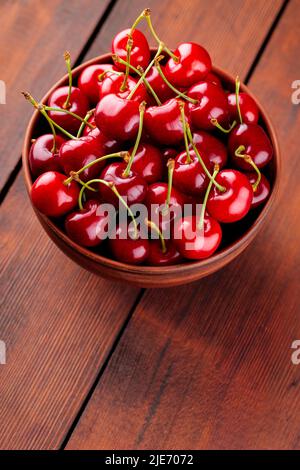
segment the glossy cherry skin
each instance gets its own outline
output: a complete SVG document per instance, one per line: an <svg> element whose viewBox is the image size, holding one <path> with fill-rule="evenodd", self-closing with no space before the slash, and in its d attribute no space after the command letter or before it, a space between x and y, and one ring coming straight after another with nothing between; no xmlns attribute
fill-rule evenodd
<svg viewBox="0 0 300 470"><path fill-rule="evenodd" d="M225 92L217 85L211 82L203 81L191 87L188 91L188 96L199 101L196 105L189 103L189 108L192 124L198 129L211 130L216 128L211 122L211 119L217 119L219 124L226 127L229 122L229 115L227 99Z"/></svg>
<svg viewBox="0 0 300 470"><path fill-rule="evenodd" d="M215 73L211 72L209 72L205 78L205 81L210 82L211 82L216 85L222 88L222 84L221 80Z"/></svg>
<svg viewBox="0 0 300 470"><path fill-rule="evenodd" d="M127 164L123 162L114 162L103 169L100 178L105 180L105 181L114 183L120 195L127 198L127 204L130 205L144 202L147 192L147 183L142 177L131 170L129 176L124 177L123 174L126 168ZM114 205L115 207L119 207L119 201L117 197L110 188L99 182L99 190L100 194L103 198L103 200Z"/></svg>
<svg viewBox="0 0 300 470"><path fill-rule="evenodd" d="M32 186L31 191L31 199L33 204L39 211L45 215L53 217L59 217L65 215L77 206L79 193L80 189L76 182L72 181L69 185L65 185L66 176L56 171L48 171L39 176Z"/></svg>
<svg viewBox="0 0 300 470"><path fill-rule="evenodd" d="M121 98L113 94L110 94L103 97L97 105L95 113L95 120L98 128L107 136L121 141L132 140L137 136L140 118L139 109L139 103L135 101Z"/></svg>
<svg viewBox="0 0 300 470"><path fill-rule="evenodd" d="M58 156L60 147L65 141L65 139L58 135L56 137L56 153L52 152L53 146L53 134L45 134L38 137L32 144L30 149L29 158L29 163L32 174L35 177L47 171L61 171L61 167L60 162Z"/></svg>
<svg viewBox="0 0 300 470"><path fill-rule="evenodd" d="M167 85L158 72L156 67L151 67L147 75L147 80L155 92L162 103L173 97L174 97L174 93L168 85ZM164 75L165 75L164 65L160 65L162 70Z"/></svg>
<svg viewBox="0 0 300 470"><path fill-rule="evenodd" d="M239 103L242 119L244 123L249 124L249 123L253 124L257 124L259 117L259 111L258 107L252 97L248 94L244 92L239 92ZM236 97L235 93L231 93L227 95L227 96L230 119L232 121L236 120L238 123L239 117L236 104Z"/></svg>
<svg viewBox="0 0 300 470"><path fill-rule="evenodd" d="M267 135L261 126L254 124L241 124L236 127L233 130L230 134L228 144L229 149L232 159L237 167L249 171L253 170L250 164L246 162L243 158L235 156L235 151L242 145L246 148L243 153L250 156L258 168L264 167L273 158L273 147Z"/></svg>
<svg viewBox="0 0 300 470"><path fill-rule="evenodd" d="M85 117L89 107L88 100L84 93L80 89L76 87L72 87L70 102L70 106L67 110L76 114L83 118ZM81 121L63 112L57 111L48 111L48 115L58 124L63 128L71 133L75 133L79 128L81 124ZM68 86L64 86L58 88L52 92L48 100L48 106L56 108L64 109L64 105L67 99L69 88Z"/></svg>
<svg viewBox="0 0 300 470"><path fill-rule="evenodd" d="M199 151L200 155L204 152L207 158L212 165L218 164L221 169L226 165L228 157L227 153L227 149L225 145L217 138L207 132L203 131L194 131L193 134L193 140L196 146Z"/></svg>
<svg viewBox="0 0 300 470"><path fill-rule="evenodd" d="M139 29L135 29L132 34L133 44L131 51L130 60L131 65L137 68L139 66L145 69L150 61L150 50L148 42L146 38L143 33ZM112 44L112 53L118 56L122 59L126 61L127 59L127 52L126 48L130 29L125 29L117 34L114 38ZM126 66L116 61L115 65L119 70L124 71L126 68Z"/></svg>
<svg viewBox="0 0 300 470"><path fill-rule="evenodd" d="M187 160L187 155L186 151L181 152L175 159L175 164L173 176L173 183L174 187L183 193L194 196L199 196L203 195L207 187L209 182L208 178L203 169L194 151L192 150L190 151L191 161L189 164ZM210 171L211 167L206 155L202 153L201 156L203 160L209 171Z"/></svg>
<svg viewBox="0 0 300 470"><path fill-rule="evenodd" d="M226 188L226 192L221 192L214 184L209 195L207 205L207 211L211 216L220 222L229 223L237 221L243 218L249 211L253 197L253 189L247 177L242 173L236 170L228 169L222 170L217 175L215 180L221 185Z"/></svg>
<svg viewBox="0 0 300 470"><path fill-rule="evenodd" d="M78 79L78 86L82 92L86 95L90 103L94 105L99 101L99 86L101 82L99 82L99 76L105 71L112 70L113 67L112 64L96 64L85 67L81 73Z"/></svg>
<svg viewBox="0 0 300 470"><path fill-rule="evenodd" d="M260 182L257 187L256 191L253 192L253 196L251 204L251 209L255 208L256 207L265 203L268 198L270 194L270 184L267 178L262 174L261 173L261 178ZM251 184L252 186L256 181L257 177L257 173L245 173L246 176Z"/></svg>
<svg viewBox="0 0 300 470"><path fill-rule="evenodd" d="M65 222L65 228L67 233L70 238L81 246L92 247L99 245L107 236L108 222L107 214L101 213L99 202L95 200L88 200L84 205L82 210L75 211L67 216Z"/></svg>
<svg viewBox="0 0 300 470"><path fill-rule="evenodd" d="M160 150L156 147L150 144L141 143L138 148L131 167L132 171L141 176L149 184L162 180L163 168L163 163L162 156ZM132 152L133 148L132 147L129 151L130 154Z"/></svg>
<svg viewBox="0 0 300 470"><path fill-rule="evenodd" d="M109 239L109 245L114 258L119 261L123 263L136 265L141 264L147 260L149 253L149 240L145 238L138 236L138 239L130 238L134 236L134 231L132 228L132 224L128 227L123 224L118 226L115 235L116 236Z"/></svg>
<svg viewBox="0 0 300 470"><path fill-rule="evenodd" d="M199 222L199 218L193 215L191 216L187 216L176 221L174 229L174 243L183 257L189 259L202 259L207 258L213 254L217 250L222 238L222 231L219 223L213 218L208 215L205 215L203 228L201 231L198 226Z"/></svg>
<svg viewBox="0 0 300 470"><path fill-rule="evenodd" d="M176 87L189 87L199 81L205 79L206 75L211 71L212 64L211 59L207 51L201 46L193 42L181 43L174 52L175 56L179 59L177 62L172 58L169 59L165 67L165 73L168 80Z"/></svg>
<svg viewBox="0 0 300 470"><path fill-rule="evenodd" d="M184 137L179 106L177 99L172 98L160 106L153 106L146 109L144 117L144 126L149 135L158 143L165 146L177 145L183 142Z"/></svg>
<svg viewBox="0 0 300 470"><path fill-rule="evenodd" d="M161 266L174 265L179 263L182 259L181 255L172 241L168 240L165 241L166 245L166 250L164 253L162 250L162 246L160 240L151 240L149 245L149 254L147 260L147 264L154 266Z"/></svg>
<svg viewBox="0 0 300 470"><path fill-rule="evenodd" d="M121 90L125 74L119 75L112 73L107 74L104 79L100 82L99 87L99 99L109 94L114 94L121 98L126 99L131 91L136 85L138 80L136 78L129 76L126 83L126 87L124 91ZM141 83L133 95L132 100L140 103L147 100L149 96L146 89L145 84Z"/></svg>

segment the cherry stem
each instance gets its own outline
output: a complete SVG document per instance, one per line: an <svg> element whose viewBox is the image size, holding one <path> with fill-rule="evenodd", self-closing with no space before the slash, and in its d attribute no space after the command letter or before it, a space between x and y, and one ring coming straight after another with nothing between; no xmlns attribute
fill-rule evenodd
<svg viewBox="0 0 300 470"><path fill-rule="evenodd" d="M243 152L245 152L245 146L241 145L236 149L235 154L235 156L241 158L243 158L246 162L250 164L255 171L257 175L257 178L255 182L252 186L254 192L256 191L259 184L261 180L261 173L259 169L255 163L250 155L242 153Z"/></svg>
<svg viewBox="0 0 300 470"><path fill-rule="evenodd" d="M165 204L168 209L169 210L171 194L172 190L173 176L175 166L175 162L173 159L169 159L167 163L168 171L168 186L167 197L165 203Z"/></svg>
<svg viewBox="0 0 300 470"><path fill-rule="evenodd" d="M136 68L116 55L113 55L112 57L114 61L116 61L124 65L126 65L128 64L130 69L134 71L137 75L141 76L143 75L143 71L142 71L137 68ZM144 76L143 81L144 83L147 88L153 96L159 106L161 105L161 101L159 99L157 95L150 84L146 79Z"/></svg>
<svg viewBox="0 0 300 470"><path fill-rule="evenodd" d="M138 147L139 146L142 134L143 126L144 115L146 106L146 102L142 102L139 106L139 111L140 115L139 126L138 132L134 147L130 156L127 166L122 175L124 178L129 176L132 164L137 151Z"/></svg>
<svg viewBox="0 0 300 470"><path fill-rule="evenodd" d="M226 133L226 134L230 133L237 123L235 120L234 120L229 129L226 129L221 126L216 118L212 118L210 121L214 126L224 133Z"/></svg>
<svg viewBox="0 0 300 470"><path fill-rule="evenodd" d="M128 154L128 152L118 152L116 153L109 154L98 158L90 162L81 168L77 171L74 171L70 172L70 177L65 180L64 183L66 185L68 184L80 174L84 171L92 166L97 163L108 159L117 158L121 158L125 159Z"/></svg>
<svg viewBox="0 0 300 470"><path fill-rule="evenodd" d="M149 8L146 8L143 12L143 17L145 17L150 31L153 37L158 44L161 44L162 42L155 31L151 20L151 12ZM164 49L169 56L177 63L179 62L179 58L166 46L164 44Z"/></svg>
<svg viewBox="0 0 300 470"><path fill-rule="evenodd" d="M168 81L163 72L161 68L159 63L164 57L165 56L160 56L156 58L154 62L155 64L155 66L159 74L168 87L179 97L180 97L183 99L188 101L193 104L197 104L198 102L198 100L193 99L181 92L177 89Z"/></svg>
<svg viewBox="0 0 300 470"><path fill-rule="evenodd" d="M237 110L239 118L241 124L243 124L243 122L240 107L239 99L240 81L239 77L237 75L235 82L235 86L236 104Z"/></svg>
<svg viewBox="0 0 300 470"><path fill-rule="evenodd" d="M55 107L44 106L44 109L47 111L59 112L67 114L73 117L82 122L83 122L91 128L94 129L94 126L91 124L87 122L85 122L85 119L75 113L63 108Z"/></svg>
<svg viewBox="0 0 300 470"><path fill-rule="evenodd" d="M100 82L104 80L105 76L109 73L114 74L119 76L124 74L122 73L124 72L115 71L117 70L109 69L111 70L106 70L101 73L98 77L98 81L100 81Z"/></svg>
<svg viewBox="0 0 300 470"><path fill-rule="evenodd" d="M52 130L54 126L71 139L73 140L77 138L71 134L60 126L54 121L49 117L45 109L45 106L37 102L30 94L26 92L22 92L22 93L26 100L27 100L45 117L49 124Z"/></svg>
<svg viewBox="0 0 300 470"><path fill-rule="evenodd" d="M130 208L127 204L123 197L121 196L116 187L112 182L108 182L102 179L93 179L85 183L89 185L95 183L99 183L103 184L111 189L127 210L133 222L134 226L135 233L135 237L136 239L138 235L137 224L134 215Z"/></svg>
<svg viewBox="0 0 300 470"><path fill-rule="evenodd" d="M161 231L157 225L152 221L151 221L146 218L145 221L145 223L150 229L155 231L159 237L161 244L162 253L165 254L167 250L165 240L163 235Z"/></svg>
<svg viewBox="0 0 300 470"><path fill-rule="evenodd" d="M181 119L184 136L185 147L187 155L186 163L189 164L191 163L191 158L190 154L189 147L187 132L187 123L185 114L184 110L185 106L185 103L179 100L178 99L178 103L181 115Z"/></svg>
<svg viewBox="0 0 300 470"><path fill-rule="evenodd" d="M66 109L70 107L70 101L72 89L72 76L71 61L71 57L69 52L65 50L64 57L67 68L68 73L69 85L68 95L66 100L64 104L63 103L63 108Z"/></svg>
<svg viewBox="0 0 300 470"><path fill-rule="evenodd" d="M156 59L161 53L163 49L163 45L160 43L159 47L155 56L149 64L146 69L142 74L134 87L129 94L127 98L128 100L132 99L132 97L141 84L146 78L146 76L149 72L151 68L154 64Z"/></svg>
<svg viewBox="0 0 300 470"><path fill-rule="evenodd" d="M214 172L206 190L205 196L203 202L201 209L200 219L199 221L198 228L200 231L202 230L204 226L204 222L205 212L209 195L212 187L213 183L215 183L215 178L219 171L219 166L217 163L214 167Z"/></svg>
<svg viewBox="0 0 300 470"><path fill-rule="evenodd" d="M90 110L89 110L86 115L82 123L81 124L76 137L79 139L86 125L89 125L89 127L93 126L92 127L94 130L96 126L90 124L88 121L93 114L95 110L95 108Z"/></svg>
<svg viewBox="0 0 300 470"><path fill-rule="evenodd" d="M193 140L193 138L190 127L188 123L186 123L187 132L190 142L195 153L205 173L209 179L217 188L220 192L225 192L226 188L215 181L212 177L199 153L199 152Z"/></svg>

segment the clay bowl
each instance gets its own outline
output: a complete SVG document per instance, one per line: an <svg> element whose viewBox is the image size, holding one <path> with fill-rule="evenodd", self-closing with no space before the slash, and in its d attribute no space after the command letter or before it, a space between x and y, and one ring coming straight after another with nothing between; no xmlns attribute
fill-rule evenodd
<svg viewBox="0 0 300 470"><path fill-rule="evenodd" d="M274 203L278 197L278 190L280 175L280 155L278 141L273 127L268 116L262 106L245 85L241 85L241 91L245 91L251 95L258 105L261 115L261 124L265 129L271 139L274 149L274 158L268 166L268 174L272 187L271 195L263 208L254 210L242 221L234 224L234 230L231 223L225 227L222 245L214 255L207 259L193 262L186 262L174 266L164 267L134 266L121 263L110 258L101 253L80 246L70 240L61 227L34 209L41 224L49 236L60 249L74 261L84 268L100 276L144 287L168 287L190 283L213 273L226 265L244 251L266 222L267 218ZM32 179L28 161L28 157L32 138L38 136L43 125L43 118L35 110L27 128L23 148L22 157L26 187L29 194L32 184ZM75 68L73 74L75 81L84 67L90 64L111 62L111 54L106 54L95 58ZM217 74L229 90L235 90L235 78L218 67L214 67L213 72ZM41 101L45 103L49 95L54 89L67 83L67 76L63 76L48 92Z"/></svg>

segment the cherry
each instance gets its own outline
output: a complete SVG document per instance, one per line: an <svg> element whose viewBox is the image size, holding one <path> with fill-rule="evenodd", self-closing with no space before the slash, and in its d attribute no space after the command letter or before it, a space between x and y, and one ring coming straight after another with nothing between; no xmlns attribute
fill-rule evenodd
<svg viewBox="0 0 300 470"><path fill-rule="evenodd" d="M261 173L261 178L259 184L258 184L256 189L253 193L253 196L251 204L251 209L252 209L264 203L268 198L270 194L270 184L267 178L262 174ZM254 173L247 173L245 174L252 186L256 184L257 178L257 174L253 172Z"/></svg>
<svg viewBox="0 0 300 470"><path fill-rule="evenodd" d="M65 228L68 235L71 239L80 245L88 247L93 247L99 245L103 239L107 237L108 221L107 216L103 213L100 212L100 206L98 201L94 200L88 200L84 205L82 209L74 212L68 215L65 221Z"/></svg>
<svg viewBox="0 0 300 470"><path fill-rule="evenodd" d="M208 160L213 164L218 164L220 168L224 167L227 162L227 150L225 145L217 138L207 132L203 131L194 131L193 134L193 140L200 153L204 152Z"/></svg>
<svg viewBox="0 0 300 470"><path fill-rule="evenodd" d="M166 146L169 145L176 145L183 142L184 136L183 128L181 120L181 114L177 99L173 98L168 100L160 106L153 106L146 109L145 116L145 129L156 142Z"/></svg>
<svg viewBox="0 0 300 470"><path fill-rule="evenodd" d="M202 229L199 227L199 223L197 217L193 215L178 219L175 223L174 230L174 243L182 256L188 259L203 259L209 257L217 250L222 238L222 231L219 223L213 218L208 215L204 216Z"/></svg>
<svg viewBox="0 0 300 470"><path fill-rule="evenodd" d="M159 181L162 177L163 171L163 163L162 156L160 150L156 147L150 144L143 143L139 145L135 154L131 168L135 173L143 177L144 180L149 184ZM133 148L128 151L132 154Z"/></svg>
<svg viewBox="0 0 300 470"><path fill-rule="evenodd" d="M126 60L127 58L127 43L130 36L132 40L132 44L130 52L130 62L135 68L139 67L146 68L150 60L150 50L148 42L145 36L140 30L136 29L133 30L129 29L125 29L117 34L113 40L112 45L112 53L120 57L121 59ZM115 65L120 71L125 71L126 66L116 61Z"/></svg>
<svg viewBox="0 0 300 470"><path fill-rule="evenodd" d="M155 92L162 103L173 97L174 97L174 93L162 78L157 69L154 65L148 72L146 77L148 82L152 87ZM161 68L164 74L165 74L165 70L164 66L161 66Z"/></svg>
<svg viewBox="0 0 300 470"><path fill-rule="evenodd" d="M188 156L186 151L181 152L175 159L175 163L174 174L173 178L174 186L180 191L187 194L199 196L202 195L207 187L209 180L194 151L192 150L189 152L190 158ZM205 154L201 154L203 160L206 166L210 168L210 164Z"/></svg>
<svg viewBox="0 0 300 470"><path fill-rule="evenodd" d="M53 217L59 217L71 211L77 204L79 193L79 188L76 182L72 181L68 184L64 184L66 179L65 175L55 171L48 171L39 176L32 186L31 191L31 197L33 205L42 213L45 215Z"/></svg>
<svg viewBox="0 0 300 470"><path fill-rule="evenodd" d="M210 72L206 75L205 80L205 81L210 82L222 88L222 84L221 80L215 73L211 72Z"/></svg>
<svg viewBox="0 0 300 470"><path fill-rule="evenodd" d="M100 82L99 87L99 95L100 99L105 96L109 94L114 94L121 98L125 99L129 96L130 92L134 89L138 81L138 80L130 76L129 75L126 81L126 86L124 90L122 89L122 85L124 81L124 74L116 74L112 72L106 74L105 78ZM131 99L140 103L145 100L149 99L145 84L141 83L136 90L133 95Z"/></svg>
<svg viewBox="0 0 300 470"><path fill-rule="evenodd" d="M253 189L246 176L237 170L227 169L221 171L216 177L215 181L225 189L225 191L220 191L220 189L214 186L208 198L207 206L207 210L212 217L221 222L226 223L238 221L244 217L248 212L250 208L253 195Z"/></svg>
<svg viewBox="0 0 300 470"><path fill-rule="evenodd" d="M177 60L170 58L165 67L166 78L176 87L189 87L199 81L205 79L206 75L210 72L212 66L211 59L207 51L201 46L192 42L180 44L173 54L177 57Z"/></svg>
<svg viewBox="0 0 300 470"><path fill-rule="evenodd" d="M54 143L54 138L52 134L45 134L40 136L34 140L30 149L29 158L29 163L31 171L34 176L38 176L43 173L47 171L61 171L60 161L58 157L60 147L65 141L65 139L57 135L55 138L55 146Z"/></svg>
<svg viewBox="0 0 300 470"><path fill-rule="evenodd" d="M79 88L73 87L71 89L70 102L70 106L65 108L64 106L68 96L69 88L70 87L64 86L58 88L51 93L48 100L48 106L51 108L58 108L62 110L66 110L76 114L82 118L84 118L88 110L88 102L86 97ZM49 116L52 120L63 128L71 132L76 132L79 128L81 124L80 120L66 113L59 111L49 110L48 113Z"/></svg>
<svg viewBox="0 0 300 470"><path fill-rule="evenodd" d="M87 120L87 122L93 126L95 126L95 130L96 129L100 132L96 126L95 115L95 113L93 113ZM85 126L83 130L82 135L85 136L91 133L93 130L90 126L86 125Z"/></svg>
<svg viewBox="0 0 300 470"><path fill-rule="evenodd" d="M259 110L257 104L249 94L240 91L239 96L239 104L242 120L245 124L257 124L259 117ZM229 114L231 121L239 119L239 115L236 103L237 103L236 98L236 93L230 93L227 95Z"/></svg>
<svg viewBox="0 0 300 470"><path fill-rule="evenodd" d="M95 113L95 120L98 128L106 135L115 139L123 141L134 139L137 135L139 124L139 103L133 100L128 100L119 97L113 94L110 94L103 97L98 104Z"/></svg>
<svg viewBox="0 0 300 470"><path fill-rule="evenodd" d="M126 224L122 224L117 227L115 235L116 236L109 239L109 245L112 253L115 259L119 261L127 264L131 264L135 265L143 263L148 258L149 252L149 243L148 239L141 237L139 233L137 237L135 231L132 227L132 224L128 225Z"/></svg>
<svg viewBox="0 0 300 470"><path fill-rule="evenodd" d="M217 85L211 82L203 81L191 87L188 91L188 96L199 101L196 105L189 103L188 105L192 123L196 128L200 129L211 130L215 128L215 125L210 120L215 119L221 125L227 125L229 121L229 116L227 98L224 91Z"/></svg>
<svg viewBox="0 0 300 470"><path fill-rule="evenodd" d="M228 146L232 159L237 167L248 171L252 171L251 165L243 158L236 156L236 152L239 148L244 147L243 154L250 156L252 160L258 168L264 167L272 159L273 153L272 145L265 131L257 124L248 124L244 123L239 125L234 128L229 137Z"/></svg>
<svg viewBox="0 0 300 470"><path fill-rule="evenodd" d="M94 64L84 68L80 75L78 79L78 86L81 91L86 95L90 103L95 105L99 100L99 86L101 82L99 81L99 77L103 72L107 71L112 70L113 66L110 64Z"/></svg>
<svg viewBox="0 0 300 470"><path fill-rule="evenodd" d="M147 226L152 230L150 231L160 238L158 240L154 239L150 241L149 249L149 253L147 261L149 265L157 266L177 264L182 258L180 254L174 244L171 240L165 240L164 236L157 225L151 221L146 219L145 222Z"/></svg>
<svg viewBox="0 0 300 470"><path fill-rule="evenodd" d="M127 198L127 204L130 205L143 202L147 193L147 185L145 180L139 175L132 170L126 177L124 174L127 167L126 163L122 162L114 162L107 166L102 172L101 179L114 184L120 195ZM117 207L119 203L118 199L115 194L111 191L109 187L99 184L99 191L104 200L112 204Z"/></svg>

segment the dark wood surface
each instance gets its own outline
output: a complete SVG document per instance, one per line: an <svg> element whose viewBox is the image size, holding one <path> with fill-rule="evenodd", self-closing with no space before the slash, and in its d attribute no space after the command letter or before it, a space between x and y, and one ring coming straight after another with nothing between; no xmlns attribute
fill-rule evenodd
<svg viewBox="0 0 300 470"><path fill-rule="evenodd" d="M2 207L2 263L0 337L7 343L7 364L0 367L0 448L119 448L299 448L300 368L290 362L292 340L300 338L300 322L297 310L297 276L299 272L296 231L300 224L298 207L299 187L297 180L298 158L299 107L291 104L291 84L299 72L299 0L293 0L281 11L282 1L199 1L173 2L119 0L104 13L109 2L91 2L82 10L83 1L45 3L30 1L20 7L18 2L2 2L0 8L7 22L1 32L1 57L4 52L2 37L9 40L20 53L2 74L2 60L0 80L12 75L8 91L8 99L19 91L19 83L40 97L63 71L62 50L68 48L83 60L107 51L114 33L129 24L144 5L153 8L153 18L162 37L173 47L182 38L198 41L208 47L216 64L238 73L244 79L251 70L250 85L269 111L278 131L284 158L281 200L272 219L254 243L243 255L222 271L193 285L169 290L148 290L141 296L140 290L97 278L77 267L54 247L40 227L30 207L20 174L5 186L10 186ZM17 99L13 111L0 107L1 116L7 116L6 132L1 135L1 157L5 159L3 183L19 160L22 137L31 111ZM29 36L25 23L29 18L36 26ZM75 27L79 30L75 40L71 34ZM63 17L55 39L56 24ZM21 53L26 42L26 55ZM50 44L48 33L54 37ZM35 58L41 55L42 64Z"/></svg>

